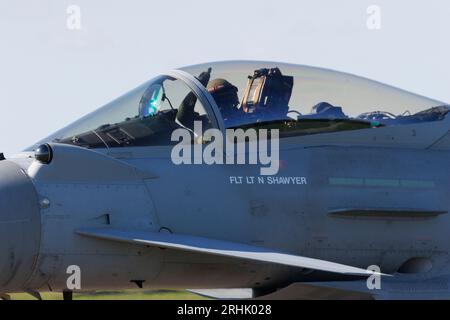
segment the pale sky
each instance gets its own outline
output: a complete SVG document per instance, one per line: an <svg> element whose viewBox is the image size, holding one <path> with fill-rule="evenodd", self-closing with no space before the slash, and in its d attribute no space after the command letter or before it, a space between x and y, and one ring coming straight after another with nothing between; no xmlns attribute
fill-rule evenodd
<svg viewBox="0 0 450 320"><path fill-rule="evenodd" d="M160 73L181 66L211 61L237 59L273 60L329 68L364 76L442 101L450 102L450 2L446 0L380 0L376 1L356 0L275 0L271 1L255 0L196 1L182 0L147 1L141 0L0 0L0 151L10 156ZM70 30L67 26L67 8L72 5L79 6L81 30ZM376 4L381 10L380 30L369 30L367 8Z"/></svg>

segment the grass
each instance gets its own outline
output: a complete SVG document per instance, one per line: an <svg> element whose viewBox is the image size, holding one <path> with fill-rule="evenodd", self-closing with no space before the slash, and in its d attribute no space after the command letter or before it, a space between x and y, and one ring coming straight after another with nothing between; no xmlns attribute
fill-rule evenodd
<svg viewBox="0 0 450 320"><path fill-rule="evenodd" d="M93 293L74 293L73 298L75 300L203 300L206 299L186 291L176 291L168 290L148 291L130 290L128 291L100 291ZM62 300L62 293L46 292L40 294L44 300ZM37 300L27 293L18 293L16 294L11 294L12 300Z"/></svg>

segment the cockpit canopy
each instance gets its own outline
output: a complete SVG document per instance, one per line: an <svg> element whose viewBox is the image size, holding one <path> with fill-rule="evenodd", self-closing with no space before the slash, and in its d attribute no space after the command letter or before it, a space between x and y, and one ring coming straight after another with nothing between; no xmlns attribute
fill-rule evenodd
<svg viewBox="0 0 450 320"><path fill-rule="evenodd" d="M278 128L282 137L326 133L348 130L358 130L443 120L450 109L441 102L424 97L377 82L349 74L313 67L270 62L237 62L210 63L182 68L180 73L174 72L153 79L38 143L51 141L72 144L89 148L106 148L134 146L172 145L171 134L176 128L184 128L192 131L194 137L200 133L195 132L194 121L200 121L205 129L213 127L223 130L227 128Z"/></svg>

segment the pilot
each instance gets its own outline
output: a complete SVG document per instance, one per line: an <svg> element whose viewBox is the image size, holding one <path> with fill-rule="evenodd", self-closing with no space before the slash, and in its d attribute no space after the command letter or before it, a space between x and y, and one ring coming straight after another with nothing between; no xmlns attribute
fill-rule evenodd
<svg viewBox="0 0 450 320"><path fill-rule="evenodd" d="M242 110L238 108L240 104L238 93L238 88L230 83L230 82L224 79L215 79L209 82L207 86L207 89L214 99L220 111L225 123L225 126L229 128L237 125L241 123L246 114Z"/></svg>

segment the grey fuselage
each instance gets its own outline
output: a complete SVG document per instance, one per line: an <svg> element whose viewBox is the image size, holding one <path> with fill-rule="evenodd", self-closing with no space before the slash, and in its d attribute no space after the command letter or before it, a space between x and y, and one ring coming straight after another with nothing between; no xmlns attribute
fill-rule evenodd
<svg viewBox="0 0 450 320"><path fill-rule="evenodd" d="M174 165L170 157L171 147L149 147L91 150L52 143L54 158L49 165L38 163L28 153L0 162L1 177L12 171L18 193L1 190L0 225L2 229L0 292L13 292L29 290L66 290L69 266L76 265L81 268L81 290L117 289L134 288L136 281L143 281L146 288L279 288L293 282L346 278L310 270L154 247L139 246L86 238L74 233L78 228L114 226L122 229L185 234L254 245L294 254L366 268L377 264L383 273L395 273L408 261L415 258L425 259L432 264L432 269L420 277L430 278L449 273L450 223L450 173L448 169L450 141L450 118L437 122L361 130L356 133L346 132L286 138L280 140L280 171L275 177L282 179L253 183L251 177L260 178L260 165ZM301 183L292 184L290 178L300 177ZM236 177L242 177L242 183L236 183Z"/></svg>

